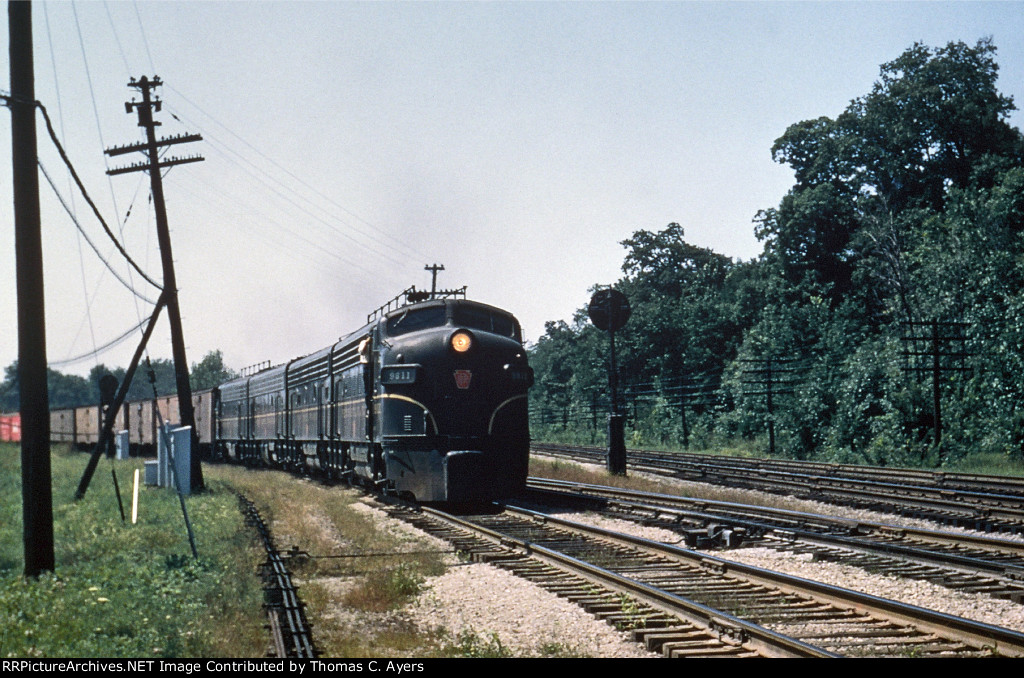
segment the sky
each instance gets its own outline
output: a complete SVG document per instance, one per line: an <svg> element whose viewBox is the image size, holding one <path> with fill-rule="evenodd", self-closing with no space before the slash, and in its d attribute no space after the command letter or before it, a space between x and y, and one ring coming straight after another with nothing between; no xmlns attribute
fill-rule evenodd
<svg viewBox="0 0 1024 678"><path fill-rule="evenodd" d="M794 122L837 114L871 89L883 65L918 41L933 47L991 37L997 49L1001 92L1024 104L1024 2L228 2L91 0L33 3L36 91L93 200L136 261L157 281L162 276L147 174L139 172L108 177L105 171L143 160L141 155L107 157L103 149L141 141L136 115L125 112L131 78L160 77L160 136L199 133L204 140L173 148L173 155L201 155L205 160L167 169L164 184L188 359L194 363L216 349L233 370L265 361L277 363L320 349L365 323L367 314L411 285L430 287L429 264L444 264L438 287L467 287L467 297L511 310L532 342L543 334L545 321L567 320L587 303L594 285L610 285L622 277L623 241L639 230L658 231L678 221L688 242L745 261L761 253L752 221L759 210L777 206L794 181L791 170L772 161L770 146ZM49 362L62 372L85 375L97 364L127 366L141 332L96 357L88 355L149 317L156 293L118 257L81 195L76 193L40 119L39 160L56 189L40 176ZM9 160L0 162L0 308L0 368L17 359L14 229ZM148 345L154 359L172 355L165 317ZM0 112L0 157L10 158L10 115ZM9 92L8 50L0 53L0 91ZM86 235L126 284L106 269ZM1010 123L1023 127L1019 110Z"/></svg>

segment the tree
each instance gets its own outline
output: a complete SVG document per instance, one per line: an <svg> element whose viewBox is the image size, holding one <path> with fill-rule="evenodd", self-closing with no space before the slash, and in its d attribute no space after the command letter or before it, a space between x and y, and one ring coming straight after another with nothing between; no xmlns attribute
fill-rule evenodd
<svg viewBox="0 0 1024 678"><path fill-rule="evenodd" d="M47 369L47 378L50 407L55 409L73 407L81 405L99 402L98 391L92 388L87 380L81 377L73 375L65 375L53 369ZM16 360L5 368L4 379L0 386L0 411L7 412L14 412L19 410L20 404L20 391L18 369L18 362Z"/></svg>
<svg viewBox="0 0 1024 678"><path fill-rule="evenodd" d="M809 271L813 283L824 286L834 306L852 290L857 267L879 265L873 254L892 255L895 250L867 250L859 232L872 224L914 230L925 220L944 209L950 190L966 188L971 182L991 187L999 170L1019 164L1024 157L1024 142L1019 131L1008 125L1008 114L1015 109L1012 99L999 93L995 86L998 72L992 40L984 39L972 47L957 41L936 50L917 43L898 58L881 66L880 79L869 94L856 100L835 120L823 117L791 125L771 148L774 160L791 165L797 181L778 208L762 211L756 235L766 243L766 254L776 258L790 282L802 281ZM895 231L873 240L875 244L906 240L905 232ZM891 260L884 263L891 281L893 269Z"/></svg>
<svg viewBox="0 0 1024 678"><path fill-rule="evenodd" d="M191 367L190 382L193 390L200 390L212 388L238 376L236 372L225 367L221 350L210 351L199 363L193 363Z"/></svg>
<svg viewBox="0 0 1024 678"><path fill-rule="evenodd" d="M678 222L658 231L638 230L625 242L624 275L614 286L629 298L634 314L616 338L624 391L637 386L653 404L647 417L632 408L635 443L670 428L678 412L668 393L682 393L687 374L715 374L718 395L713 430L747 438L763 436L770 420L784 452L800 457L888 464L945 463L977 451L1024 456L1024 201L1024 136L1007 121L1015 103L996 89L995 47L985 38L972 46L956 41L936 49L917 43L881 68L878 82L834 119L823 116L791 125L770 149L774 159L794 169L794 184L777 205L757 213L755 233L765 246L761 257L744 263L687 243ZM567 413L580 410L601 389L607 339L585 322L581 311L573 324L553 323L532 352L537 378L536 398ZM911 322L936 319L965 334L952 340L940 386L946 430L938 447L931 432L930 384L908 367L920 347L910 348ZM760 384L771 378L777 389L770 414Z"/></svg>

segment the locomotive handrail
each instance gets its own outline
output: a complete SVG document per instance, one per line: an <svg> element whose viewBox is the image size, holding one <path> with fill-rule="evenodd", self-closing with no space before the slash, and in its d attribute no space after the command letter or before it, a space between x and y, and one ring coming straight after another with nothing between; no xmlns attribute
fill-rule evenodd
<svg viewBox="0 0 1024 678"><path fill-rule="evenodd" d="M367 315L367 321L368 324L379 318L385 313L402 306L405 302L399 303L404 296L407 300L410 295L413 295L417 293L415 286L411 286Z"/></svg>

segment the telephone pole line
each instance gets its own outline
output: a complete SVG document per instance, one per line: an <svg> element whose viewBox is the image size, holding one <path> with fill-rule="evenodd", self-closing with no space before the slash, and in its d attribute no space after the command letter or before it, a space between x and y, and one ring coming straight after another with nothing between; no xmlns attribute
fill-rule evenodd
<svg viewBox="0 0 1024 678"><path fill-rule="evenodd" d="M786 375L797 370L778 366L792 362L791 359L772 358L770 356L762 360L742 360L741 362L758 364L764 362L764 368L743 370L743 376L752 378L742 380L742 383L757 387L762 387L764 391L744 391L743 394L749 396L766 396L767 419L769 435L769 455L774 457L776 444L775 435L774 397L780 395L788 395L793 393L793 380Z"/></svg>
<svg viewBox="0 0 1024 678"><path fill-rule="evenodd" d="M138 112L138 126L146 130L146 142L107 149L106 154L112 156L138 151L146 155L148 160L127 167L108 170L107 175L113 175L146 170L150 177L162 263L164 290L170 326L181 425L192 427L191 488L200 489L204 486L198 449L195 419L181 320L176 281L163 191L161 170L166 167L204 160L201 156L161 159L159 155L160 147L201 140L198 134L185 135L157 140L155 130L161 123L153 120L153 112L161 109L161 101L151 96L151 91L163 84L156 75L151 81L144 76L140 80L131 79L127 85L140 91L143 101L125 102L126 113Z"/></svg>
<svg viewBox="0 0 1024 678"><path fill-rule="evenodd" d="M927 367L905 366L904 371L930 374L932 379L933 433L933 446L938 449L941 445L942 431L941 384L943 373L972 371L970 367L948 365L942 358L962 360L970 356L963 348L967 338L963 331L970 326L966 323L935 320L920 322L907 321L903 323L909 332L900 338L905 342L914 344L903 351L904 357L930 358L930 363ZM914 336L914 328L927 328L931 330L927 336ZM917 342L926 342L927 350L921 350L917 348ZM949 344L959 344L959 350L951 350Z"/></svg>

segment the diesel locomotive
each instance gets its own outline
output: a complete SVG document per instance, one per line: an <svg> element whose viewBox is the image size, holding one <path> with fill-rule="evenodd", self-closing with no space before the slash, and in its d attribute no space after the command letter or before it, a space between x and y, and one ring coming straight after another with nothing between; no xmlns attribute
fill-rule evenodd
<svg viewBox="0 0 1024 678"><path fill-rule="evenodd" d="M277 468L353 481L425 502L467 502L495 500L511 496L525 488L529 441L527 391L534 381L517 319L506 311L465 298L464 288L439 294L418 292L412 287L370 315L363 327L314 353L193 393L199 451L204 458ZM115 431L127 430L133 455L155 454L158 422L176 419L178 397L171 395L126 404L116 414ZM83 447L96 446L103 414L98 405L51 411L51 440Z"/></svg>
<svg viewBox="0 0 1024 678"><path fill-rule="evenodd" d="M402 304L397 299L369 316L367 324L333 344L307 356L227 382L216 389L214 455L238 462L320 473L329 477L344 477L426 502L466 502L506 498L525 488L529 441L527 391L534 381L517 319L504 310L464 298L464 292L439 298L409 289Z"/></svg>

